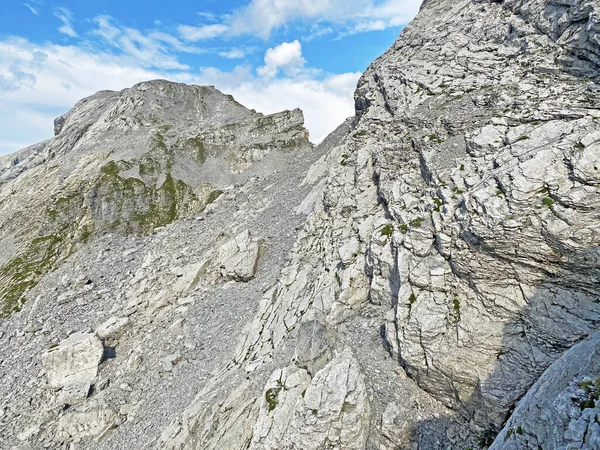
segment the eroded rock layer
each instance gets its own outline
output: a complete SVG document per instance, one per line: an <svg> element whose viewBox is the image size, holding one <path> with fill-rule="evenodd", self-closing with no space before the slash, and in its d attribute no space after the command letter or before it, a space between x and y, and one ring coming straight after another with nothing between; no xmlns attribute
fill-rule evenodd
<svg viewBox="0 0 600 450"><path fill-rule="evenodd" d="M299 111L261 117L213 90L152 82L120 93L98 93L56 122L56 138L23 151L13 165L0 173L4 245L2 279L21 281L14 257L37 263L39 251L59 256L32 268L37 276L4 311L23 308L2 323L2 439L58 448L80 443L84 448L259 449L348 449L565 448L597 448L599 383L596 332L600 321L600 82L599 8L598 2L428 0L394 45L365 72L356 89L356 114L315 149L308 145ZM31 193L39 181L54 176L68 199L47 218ZM88 240L71 231L70 248L43 230L53 223L94 224ZM39 214L23 231L31 243L16 234L16 214L28 205ZM87 194L72 204L67 183L75 174ZM101 339L105 354L98 366L92 366L96 340ZM69 371L81 365L86 373L74 382ZM68 355L69 363L57 361L58 351ZM152 220L137 220L152 211Z"/></svg>

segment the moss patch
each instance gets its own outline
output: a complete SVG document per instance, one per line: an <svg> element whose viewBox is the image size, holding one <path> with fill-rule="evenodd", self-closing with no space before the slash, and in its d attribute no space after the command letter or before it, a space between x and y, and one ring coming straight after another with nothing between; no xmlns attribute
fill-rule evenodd
<svg viewBox="0 0 600 450"><path fill-rule="evenodd" d="M554 205L554 201L552 198L548 197L544 197L542 200L542 204L550 209L552 209L553 205Z"/></svg>
<svg viewBox="0 0 600 450"><path fill-rule="evenodd" d="M425 219L420 217L415 219L410 222L410 226L414 228L417 228L421 227Z"/></svg>
<svg viewBox="0 0 600 450"><path fill-rule="evenodd" d="M579 383L579 387L584 390L585 396L578 401L578 405L582 411L588 408L595 408L595 404L600 398L600 378L593 380L583 381Z"/></svg>
<svg viewBox="0 0 600 450"><path fill-rule="evenodd" d="M63 238L55 233L33 239L25 251L11 260L0 269L0 289L1 307L0 316L5 317L21 309L23 293L37 285L43 276L54 267L60 255Z"/></svg>
<svg viewBox="0 0 600 450"><path fill-rule="evenodd" d="M279 404L278 397L280 390L281 392L281 387L275 387L277 388L272 388L267 390L265 394L265 399L267 403L267 407L269 412L273 411L277 406Z"/></svg>
<svg viewBox="0 0 600 450"><path fill-rule="evenodd" d="M208 196L206 201L206 205L214 203L223 193L223 191L219 190L213 190Z"/></svg>
<svg viewBox="0 0 600 450"><path fill-rule="evenodd" d="M394 229L392 225L390 224L388 224L381 228L380 232L381 236L385 236L385 237L389 238L393 235Z"/></svg>

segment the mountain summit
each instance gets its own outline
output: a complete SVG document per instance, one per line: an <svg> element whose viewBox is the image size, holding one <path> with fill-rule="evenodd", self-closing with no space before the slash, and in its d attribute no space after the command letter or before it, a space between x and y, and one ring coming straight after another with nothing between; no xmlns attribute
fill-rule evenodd
<svg viewBox="0 0 600 450"><path fill-rule="evenodd" d="M426 0L417 18L359 80L355 95L356 113L318 146L310 145L300 110L263 117L212 88L153 81L117 93L104 91L78 103L69 114L56 120L56 137L0 160L0 294L3 314L0 331L0 441L18 448L303 449L599 449L600 324L600 5L595 1L516 0L512 1Z"/></svg>

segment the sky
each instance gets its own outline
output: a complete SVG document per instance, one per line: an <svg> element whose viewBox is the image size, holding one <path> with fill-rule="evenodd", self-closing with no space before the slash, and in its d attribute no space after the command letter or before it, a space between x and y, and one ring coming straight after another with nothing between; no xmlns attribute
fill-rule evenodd
<svg viewBox="0 0 600 450"><path fill-rule="evenodd" d="M268 114L298 107L304 111L306 124L313 142L318 142L354 112L353 93L361 73L394 42L401 30L417 13L421 0L206 0L202 1L126 0L25 0L1 0L0 13L0 155L8 154L53 136L53 118L67 112L78 100L101 90L121 90L141 81L161 78L191 84L212 85L235 98L247 107Z"/></svg>

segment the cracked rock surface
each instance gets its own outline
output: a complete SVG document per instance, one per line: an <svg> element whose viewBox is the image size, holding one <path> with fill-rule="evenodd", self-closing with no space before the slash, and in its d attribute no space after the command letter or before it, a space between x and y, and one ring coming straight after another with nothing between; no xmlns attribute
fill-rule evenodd
<svg viewBox="0 0 600 450"><path fill-rule="evenodd" d="M316 148L308 144L299 110L263 118L211 89L152 82L119 93L97 93L56 122L57 137L2 161L0 176L1 280L28 283L6 310L1 329L0 439L8 443L57 448L264 449L437 449L598 448L598 326L600 322L600 6L597 1L511 0L428 0L394 45L365 71L355 93L356 113ZM50 383L43 355L76 331L102 340L104 351L89 391L64 408L64 388ZM66 192L16 236L17 212L40 209L31 193L47 176L49 192ZM89 187L90 195L68 199L78 181ZM81 225L56 236L52 223ZM205 110L198 121L167 118ZM102 153L107 135L117 138L114 148ZM24 262L40 277L24 277Z"/></svg>

